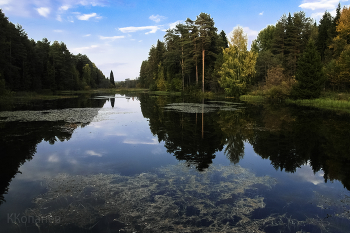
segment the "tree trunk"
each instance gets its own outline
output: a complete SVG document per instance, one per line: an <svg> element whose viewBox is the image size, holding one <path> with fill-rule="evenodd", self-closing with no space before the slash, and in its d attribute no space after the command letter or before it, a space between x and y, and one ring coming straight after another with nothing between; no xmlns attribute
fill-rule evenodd
<svg viewBox="0 0 350 233"><path fill-rule="evenodd" d="M184 76L183 65L184 67L183 60L183 45L182 47L182 62L181 60L182 64L181 62L182 74L182 78L183 90L184 92Z"/></svg>
<svg viewBox="0 0 350 233"><path fill-rule="evenodd" d="M198 85L198 71L197 58L196 59L196 85Z"/></svg>
<svg viewBox="0 0 350 233"><path fill-rule="evenodd" d="M205 63L204 65L205 57L205 51L203 48L202 53L202 58L203 56L202 63L202 89L204 95L204 67Z"/></svg>
<svg viewBox="0 0 350 233"><path fill-rule="evenodd" d="M196 85L198 85L198 70L197 59L197 55L196 57ZM195 53L197 53L196 44L195 45Z"/></svg>

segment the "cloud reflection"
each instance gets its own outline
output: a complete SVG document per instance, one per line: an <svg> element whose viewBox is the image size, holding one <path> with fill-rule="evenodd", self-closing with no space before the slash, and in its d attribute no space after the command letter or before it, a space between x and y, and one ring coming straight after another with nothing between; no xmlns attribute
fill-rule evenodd
<svg viewBox="0 0 350 233"><path fill-rule="evenodd" d="M126 144L131 144L138 145L136 144L152 145L158 145L159 143L156 138L154 138L150 141L152 142L147 141L143 141L135 139L127 139L122 142Z"/></svg>
<svg viewBox="0 0 350 233"><path fill-rule="evenodd" d="M102 153L98 153L92 150L87 150L86 153L87 154L91 156L93 156L102 157Z"/></svg>
<svg viewBox="0 0 350 233"><path fill-rule="evenodd" d="M314 174L313 170L312 169L309 165L303 165L305 166L301 166L297 171L297 176L303 180L315 184L313 185L323 184L324 182L324 177L323 179L324 172L322 171L320 171Z"/></svg>

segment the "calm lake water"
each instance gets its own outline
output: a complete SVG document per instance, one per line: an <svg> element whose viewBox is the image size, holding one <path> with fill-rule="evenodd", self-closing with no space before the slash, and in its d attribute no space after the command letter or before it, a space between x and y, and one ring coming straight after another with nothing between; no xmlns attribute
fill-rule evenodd
<svg viewBox="0 0 350 233"><path fill-rule="evenodd" d="M78 98L33 102L1 107L0 116L0 226L1 232L350 232L350 114L289 106L235 102L228 100L191 100L187 98L168 96L154 96L146 94L116 95L83 95Z"/></svg>

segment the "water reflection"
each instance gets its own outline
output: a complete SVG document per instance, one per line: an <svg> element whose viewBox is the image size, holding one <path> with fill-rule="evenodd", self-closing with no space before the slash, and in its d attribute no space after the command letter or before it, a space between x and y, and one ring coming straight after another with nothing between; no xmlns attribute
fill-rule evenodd
<svg viewBox="0 0 350 233"><path fill-rule="evenodd" d="M350 162L350 145L347 141L350 137L350 124L348 115L309 109L283 106L263 105L255 106L246 104L245 108L234 109L230 111L220 110L203 114L191 112L193 110L171 111L165 107L174 102L185 102L180 98L159 96L150 98L144 95L140 97L142 113L149 121L150 130L157 136L159 142L164 141L167 152L173 154L177 159L186 161L189 165L193 165L200 171L208 168L217 153L225 148L224 152L229 160L236 165L244 156L244 143L249 142L253 147L255 152L264 159L269 159L273 167L278 170L294 173L297 169L304 165L310 165L314 173L323 170L325 182L339 179L346 188L350 189L348 166Z"/></svg>
<svg viewBox="0 0 350 233"><path fill-rule="evenodd" d="M63 121L44 121L40 122L36 121L30 122L0 122L0 149L2 156L1 155L0 172L0 206L5 200L4 196L8 191L8 187L11 181L19 171L19 167L26 162L31 160L36 153L38 144L43 141L49 142L50 145L54 145L58 141L62 142L70 140L75 129L86 127L89 123L72 122L68 123ZM24 106L21 106L20 110L34 110L57 109L71 107L77 107L81 108L86 107L101 108L107 100L92 100L89 98L84 97L80 98L67 100L50 101L51 105L43 101L28 103ZM98 111L93 111L95 117L98 113ZM54 156L48 159L54 161ZM11 110L17 110L17 108ZM94 116L92 116L91 121Z"/></svg>
<svg viewBox="0 0 350 233"><path fill-rule="evenodd" d="M324 184L324 180L340 180L348 189L349 175L347 171L350 151L347 142L350 127L349 116L301 108L266 105L254 105L221 101L190 100L180 97L152 96L140 94L123 97L107 95L92 97L87 95L85 100L75 100L77 105L73 107L72 102L54 106L58 108L68 106L72 108L79 107L96 108L96 118L104 119L94 123L65 122L0 122L0 149L6 153L1 164L0 192L6 193L10 182L19 171L20 165L24 176L18 175L12 182L8 203L2 205L2 214L8 209L18 207L15 202L25 197L15 191L26 189L20 185L33 182L27 186L31 188L40 186L42 193L30 193L25 207L18 208L25 214L45 217L49 214L60 216L68 232L90 228L95 232L111 230L117 231L123 229L127 232L138 231L163 231L200 230L205 227L208 232L217 232L229 226L239 231L248 230L274 232L295 232L300 231L319 232L332 220L332 230L339 226L335 222L345 219L344 228L348 227L348 208L347 193L335 191L325 198L324 194L329 185ZM255 170L264 163L278 170L272 176L266 168L260 175ZM248 150L255 151L253 165L245 166L249 156ZM60 232L62 225L57 225L47 228L52 232ZM44 104L42 109L33 104L32 110L51 109ZM223 166L227 160L237 165ZM10 229L18 228L14 225L3 224ZM334 219L322 219L333 213ZM218 159L224 159L224 163L217 163ZM185 161L178 164L177 160Z"/></svg>

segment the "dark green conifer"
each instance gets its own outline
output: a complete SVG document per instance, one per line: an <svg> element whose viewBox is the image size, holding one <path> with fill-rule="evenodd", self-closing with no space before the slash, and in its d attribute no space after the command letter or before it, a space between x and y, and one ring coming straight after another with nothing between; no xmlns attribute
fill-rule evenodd
<svg viewBox="0 0 350 233"><path fill-rule="evenodd" d="M297 83L293 86L292 93L292 97L296 99L306 99L317 98L320 96L322 85L324 82L324 77L322 69L322 65L321 58L318 52L317 52L315 44L313 40L310 40L307 45L307 46L299 59L296 74L296 79Z"/></svg>
<svg viewBox="0 0 350 233"><path fill-rule="evenodd" d="M113 72L111 69L110 76L110 81L113 86L115 86L114 75L113 76Z"/></svg>

